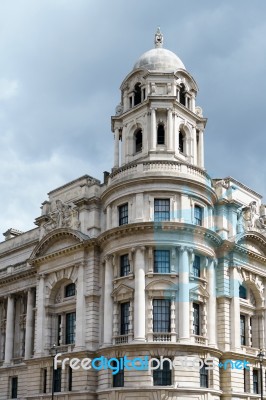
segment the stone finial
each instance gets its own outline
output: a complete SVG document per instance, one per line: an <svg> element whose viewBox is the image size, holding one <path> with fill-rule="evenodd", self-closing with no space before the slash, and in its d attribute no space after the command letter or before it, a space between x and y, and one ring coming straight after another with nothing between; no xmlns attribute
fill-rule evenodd
<svg viewBox="0 0 266 400"><path fill-rule="evenodd" d="M160 30L160 27L158 27L155 35L155 41L154 41L156 49L157 48L162 48L163 46L163 36Z"/></svg>

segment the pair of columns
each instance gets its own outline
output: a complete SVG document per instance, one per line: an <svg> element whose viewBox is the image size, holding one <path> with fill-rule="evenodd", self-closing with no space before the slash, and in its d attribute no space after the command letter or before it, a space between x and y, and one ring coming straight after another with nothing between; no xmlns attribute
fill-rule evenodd
<svg viewBox="0 0 266 400"><path fill-rule="evenodd" d="M145 262L144 255L145 247L138 247L136 250L134 270L135 272L135 285L134 308L134 341L145 341ZM113 302L112 298L113 284L113 269L112 256L107 256L105 263L105 275L104 298L104 344L107 345L112 343L113 321Z"/></svg>
<svg viewBox="0 0 266 400"><path fill-rule="evenodd" d="M190 339L190 289L189 274L190 270L189 251L186 247L181 247L180 252L181 256L179 274L178 316L179 328L179 340L182 342L188 342ZM134 315L134 341L145 341L146 334L145 327L146 316L145 297L145 268L144 247L137 247L134 267L135 275ZM113 307L112 293L113 289L113 269L112 256L107 256L105 263L104 310L104 344L108 345L112 343ZM216 291L214 261L212 260L209 262L207 274L209 292L208 307L208 331L209 345L216 346Z"/></svg>
<svg viewBox="0 0 266 400"><path fill-rule="evenodd" d="M7 308L6 330L5 341L5 357L4 362L6 365L10 364L13 357L14 341L14 335L15 313L15 299L14 295L8 295ZM25 347L25 359L29 359L32 355L33 347L33 340L34 318L34 291L30 288L27 293L27 301L26 324Z"/></svg>

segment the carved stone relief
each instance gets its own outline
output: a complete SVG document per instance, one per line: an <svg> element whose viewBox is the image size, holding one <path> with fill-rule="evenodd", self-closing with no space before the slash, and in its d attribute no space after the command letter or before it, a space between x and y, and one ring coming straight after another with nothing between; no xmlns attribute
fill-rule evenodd
<svg viewBox="0 0 266 400"><path fill-rule="evenodd" d="M47 218L48 216L48 221L43 225L43 229L44 229L46 233L56 228L63 228L61 227L71 228L77 230L80 226L78 208L73 204L65 204L60 200L56 200L56 210L48 213Z"/></svg>

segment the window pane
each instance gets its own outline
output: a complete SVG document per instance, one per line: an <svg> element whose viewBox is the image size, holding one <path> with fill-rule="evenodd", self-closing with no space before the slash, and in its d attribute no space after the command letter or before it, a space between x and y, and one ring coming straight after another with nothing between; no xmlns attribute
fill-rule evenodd
<svg viewBox="0 0 266 400"><path fill-rule="evenodd" d="M206 365L204 364L202 368L200 370L200 386L203 387L208 388L208 370L206 369Z"/></svg>
<svg viewBox="0 0 266 400"><path fill-rule="evenodd" d="M197 225L202 226L202 218L203 212L202 207L195 205L194 210L194 223Z"/></svg>
<svg viewBox="0 0 266 400"><path fill-rule="evenodd" d="M130 272L130 266L128 254L127 254L120 256L120 276L122 277L128 275Z"/></svg>
<svg viewBox="0 0 266 400"><path fill-rule="evenodd" d="M128 223L128 205L127 203L119 207L119 225L129 224Z"/></svg>
<svg viewBox="0 0 266 400"><path fill-rule="evenodd" d="M247 299L247 289L242 285L240 285L239 288L239 297L243 299Z"/></svg>
<svg viewBox="0 0 266 400"><path fill-rule="evenodd" d="M195 254L193 265L193 275L196 277L200 277L200 257L196 255Z"/></svg>
<svg viewBox="0 0 266 400"><path fill-rule="evenodd" d="M65 297L70 297L75 295L75 284L73 283L70 284L65 287Z"/></svg>
<svg viewBox="0 0 266 400"><path fill-rule="evenodd" d="M137 131L135 135L135 152L137 153L142 151L142 131L141 129Z"/></svg>
<svg viewBox="0 0 266 400"><path fill-rule="evenodd" d="M18 381L18 377L12 377L11 384L11 397L12 399L16 399L17 397Z"/></svg>
<svg viewBox="0 0 266 400"><path fill-rule="evenodd" d="M154 199L154 220L155 222L164 221L169 221L170 219L170 200L168 199Z"/></svg>
<svg viewBox="0 0 266 400"><path fill-rule="evenodd" d="M193 334L196 335L200 335L200 305L196 303L193 303Z"/></svg>
<svg viewBox="0 0 266 400"><path fill-rule="evenodd" d="M128 302L126 303L122 303L121 306L121 321L120 334L123 335L128 334L129 330L129 313L130 303Z"/></svg>
<svg viewBox="0 0 266 400"><path fill-rule="evenodd" d="M163 364L163 368L161 369L158 368L158 369L153 370L153 380L154 386L167 386L172 384L172 375L169 361L164 361ZM156 361L153 361L153 367L156 367L157 365Z"/></svg>
<svg viewBox="0 0 266 400"><path fill-rule="evenodd" d="M66 338L65 342L66 344L70 344L75 343L75 328L76 314L75 312L71 312L73 313L66 314Z"/></svg>
<svg viewBox="0 0 266 400"><path fill-rule="evenodd" d="M166 299L160 299L156 300L153 300L153 332L170 332L170 300Z"/></svg>
<svg viewBox="0 0 266 400"><path fill-rule="evenodd" d="M124 385L124 370L120 370L117 374L113 375L113 387L123 387Z"/></svg>
<svg viewBox="0 0 266 400"><path fill-rule="evenodd" d="M170 273L170 251L168 250L155 250L154 253L154 272L157 273Z"/></svg>
<svg viewBox="0 0 266 400"><path fill-rule="evenodd" d="M245 328L246 322L245 317L244 315L240 315L240 331L241 345L246 345L245 334Z"/></svg>
<svg viewBox="0 0 266 400"><path fill-rule="evenodd" d="M159 125L157 129L157 144L162 145L166 144L165 143L165 132L164 125L160 124Z"/></svg>
<svg viewBox="0 0 266 400"><path fill-rule="evenodd" d="M256 394L260 393L259 392L258 377L258 370L254 369L253 370L253 392Z"/></svg>
<svg viewBox="0 0 266 400"><path fill-rule="evenodd" d="M54 392L61 392L61 368L58 368L53 370L54 376Z"/></svg>

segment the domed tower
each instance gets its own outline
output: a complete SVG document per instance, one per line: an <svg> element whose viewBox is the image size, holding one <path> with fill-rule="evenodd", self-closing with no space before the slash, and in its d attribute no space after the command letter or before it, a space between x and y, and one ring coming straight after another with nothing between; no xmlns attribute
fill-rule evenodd
<svg viewBox="0 0 266 400"><path fill-rule="evenodd" d="M213 212L216 196L211 184L211 180L204 169L203 154L203 134L206 123L200 108L194 104L198 88L196 82L186 70L181 60L172 52L163 48L163 38L159 28L155 36L155 48L143 54L135 64L133 70L124 80L121 86L122 99L112 120L112 127L115 134L115 162L102 193L101 201L105 217L105 226L99 239L104 262L103 287L104 292L102 326L102 346L104 354L109 357L115 352L121 356L126 355L134 358L140 356L177 358L182 364L184 357L195 360L212 355L217 361L215 275L215 249L220 240L213 227ZM114 386L123 386L126 393L128 387L137 391L136 398L147 398L144 390L155 390L153 386L173 386L188 387L196 393L202 386L202 396L206 396L208 375L205 369L199 371L183 365L170 373L166 364L164 372L140 371L123 371L123 383L114 380ZM219 390L218 369L217 365L212 372L213 386L213 396ZM187 395L187 389L178 389L180 399Z"/></svg>
<svg viewBox="0 0 266 400"><path fill-rule="evenodd" d="M200 107L196 107L195 101L198 90L197 84L191 75L187 72L183 63L173 52L163 48L163 36L158 28L155 38L155 48L144 53L137 61L132 70L122 83L121 88L121 102L116 109L116 116L112 118L112 129L115 135L114 169L137 160L163 160L180 161L204 168L204 157L203 134L206 123L206 119L202 117L202 111Z"/></svg>

